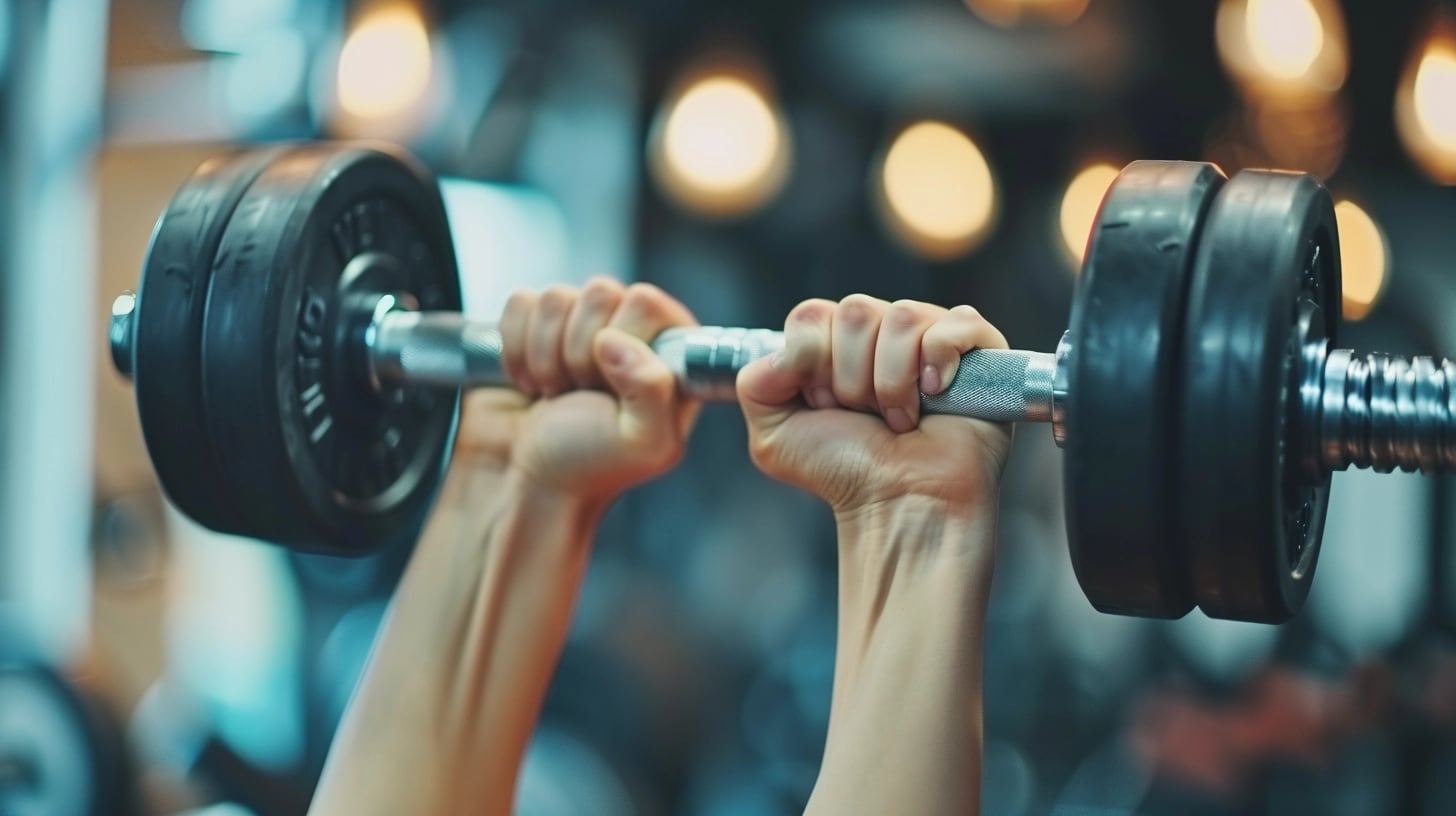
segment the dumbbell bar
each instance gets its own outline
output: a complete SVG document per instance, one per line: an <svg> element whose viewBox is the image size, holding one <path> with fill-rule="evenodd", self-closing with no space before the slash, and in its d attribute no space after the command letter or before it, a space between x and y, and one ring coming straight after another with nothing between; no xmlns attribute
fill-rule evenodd
<svg viewBox="0 0 1456 816"><path fill-rule="evenodd" d="M455 313L421 313L395 309L382 312L366 329L365 354L370 379L377 389L414 385L445 387L510 387L501 367L502 339L494 324L470 319ZM1055 421L1057 396L1054 385L1055 355L1019 350L975 350L963 355L954 379L939 395L921 395L920 404L925 413L954 415L996 421ZM681 393L709 402L735 402L737 372L753 361L773 354L784 346L784 333L772 330L716 327L667 329L651 342L651 347L674 375Z"/></svg>
<svg viewBox="0 0 1456 816"><path fill-rule="evenodd" d="M1210 164L1138 161L1119 174L1099 209L1074 300L1071 324L1055 355L1023 351L972 351L946 393L924 398L925 410L1002 421L1050 421L1067 454L1064 473L1069 544L1079 583L1096 608L1123 614L1176 618L1198 605L1212 616L1281 621L1300 608L1313 574L1328 500L1329 472L1349 465L1433 471L1456 468L1452 365L1338 351L1340 288L1337 235L1328 193L1307 175L1247 170L1230 180ZM158 223L137 296L118 299L111 329L117 369L133 376L144 434L165 491L184 512L213 529L314 550L358 554L415 534L446 465L460 387L502 384L499 333L460 315L460 289L447 220L435 181L407 156L350 146L305 144L244 153L207 163L183 186ZM737 369L783 344L775 331L709 328L671 331L653 342L689 394L731 400Z"/></svg>
<svg viewBox="0 0 1456 816"><path fill-rule="evenodd" d="M1303 350L1298 424L1304 435L1299 454L1315 480L1326 470L1342 470L1352 465L1384 472L1398 470L1431 473L1456 470L1456 363L1424 357L1406 359L1375 353L1359 357L1347 349L1328 350L1326 340L1311 340ZM360 336L361 378L380 394L406 385L442 388L511 387L502 367L502 337L495 323L472 319L455 312L419 312L409 308L407 298L387 293L362 310L370 315ZM1057 354L1018 350L975 350L965 354L951 383L938 395L920 395L922 412L1005 422L1050 422L1059 445L1065 440L1066 360L1071 350L1069 334L1064 334ZM665 330L650 345L674 375L681 393L708 402L736 402L735 380L740 369L783 348L782 331L708 326ZM114 362L119 372L129 373L132 356L130 328L135 302L133 293L124 293L114 302L110 335Z"/></svg>
<svg viewBox="0 0 1456 816"><path fill-rule="evenodd" d="M354 304L350 321L358 328L346 335L359 347L349 354L362 360L355 369L360 385L382 394L401 387L418 386L447 389L512 386L502 367L503 341L495 323L468 318L457 312L417 312L408 293L384 293ZM1030 351L990 349L974 350L963 355L953 381L938 395L920 395L923 412L999 421L1056 422L1055 355ZM652 341L651 347L674 375L681 393L708 402L736 401L736 376L743 367L784 347L782 331L705 326L665 330ZM113 366L124 376L130 376L134 358L133 331L136 295L126 291L113 301L109 337ZM381 255L379 262L392 263Z"/></svg>

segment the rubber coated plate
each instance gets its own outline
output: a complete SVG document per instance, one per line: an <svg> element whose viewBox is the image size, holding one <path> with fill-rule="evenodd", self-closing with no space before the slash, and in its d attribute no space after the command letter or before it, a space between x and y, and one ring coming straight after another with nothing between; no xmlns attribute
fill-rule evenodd
<svg viewBox="0 0 1456 816"><path fill-rule="evenodd" d="M255 177L287 148L275 148L216 156L198 167L174 196L156 223L139 285L134 328L133 383L143 435L162 488L172 502L187 515L210 528L225 528L237 524L232 496L216 477L201 404L200 346L206 293L221 236L235 207Z"/></svg>
<svg viewBox="0 0 1456 816"><path fill-rule="evenodd" d="M1191 281L1186 327L1179 509L1183 537L1188 545L1196 603L1211 617L1267 622L1285 621L1303 605L1313 576L1327 505L1330 476L1302 477L1297 450L1290 449L1300 373L1301 315L1332 345L1337 344L1341 298L1337 231L1330 196L1312 175L1246 170L1227 183L1211 209Z"/></svg>
<svg viewBox="0 0 1456 816"><path fill-rule="evenodd" d="M362 367L362 322L350 322L372 293L410 294L422 309L456 311L462 307L458 274L445 211L436 182L421 168L402 156L360 147L317 145L296 150L270 164L245 193L224 233L208 295L202 342L204 405L221 467L245 514L235 532L304 550L359 555L415 534L442 475L454 427L459 393L414 389L374 393Z"/></svg>
<svg viewBox="0 0 1456 816"><path fill-rule="evenodd" d="M129 784L130 776L117 730L103 726L99 711L47 668L28 665L0 665L0 814L7 816L106 815L134 813L134 799Z"/></svg>
<svg viewBox="0 0 1456 816"><path fill-rule="evenodd" d="M1090 239L1071 318L1064 479L1069 542L1074 570L1087 599L1100 611L1171 619L1188 613L1193 603L1177 541L1172 488L1182 318L1187 281L1205 215L1225 176L1214 166L1200 163L1144 161L1131 164L1116 178L1101 206Z"/></svg>

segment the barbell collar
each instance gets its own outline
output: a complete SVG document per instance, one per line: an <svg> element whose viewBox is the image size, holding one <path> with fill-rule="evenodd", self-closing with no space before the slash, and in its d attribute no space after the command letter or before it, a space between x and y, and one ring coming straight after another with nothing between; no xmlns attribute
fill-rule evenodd
<svg viewBox="0 0 1456 816"><path fill-rule="evenodd" d="M1053 364L1054 372L1050 397L1051 407L1051 420L1054 441L1058 448L1064 447L1068 439L1066 420L1067 409L1070 398L1070 380L1071 358L1074 352L1073 334L1069 329L1062 334L1057 347Z"/></svg>

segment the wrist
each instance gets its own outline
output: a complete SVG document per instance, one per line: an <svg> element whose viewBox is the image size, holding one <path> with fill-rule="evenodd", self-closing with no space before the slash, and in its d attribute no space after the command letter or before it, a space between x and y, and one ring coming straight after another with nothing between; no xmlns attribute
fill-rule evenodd
<svg viewBox="0 0 1456 816"><path fill-rule="evenodd" d="M557 519L570 525L587 529L594 528L615 499L616 491L591 491L564 487L536 477L520 468L509 467L502 480L501 499L506 507L517 508L522 512L544 518Z"/></svg>
<svg viewBox="0 0 1456 816"><path fill-rule="evenodd" d="M947 618L939 629L979 621L988 600L995 553L997 519L994 507L970 507L922 497L906 497L889 502L879 503L838 515L840 608L873 629L882 619L903 617L923 621L925 615Z"/></svg>
<svg viewBox="0 0 1456 816"><path fill-rule="evenodd" d="M908 496L839 513L839 611L834 685L825 766L829 768L832 756L851 764L871 735L939 734L949 739L947 750L971 750L979 740L979 695L986 614L991 589L997 522L994 502L969 506L923 496ZM964 722L969 730L945 729L946 722Z"/></svg>
<svg viewBox="0 0 1456 816"><path fill-rule="evenodd" d="M908 551L924 549L944 550L947 544L954 550L964 552L967 546L977 549L989 549L994 542L998 511L995 495L969 502L915 494L868 502L834 510L841 548L861 546L873 542Z"/></svg>
<svg viewBox="0 0 1456 816"><path fill-rule="evenodd" d="M610 503L575 492L562 490L532 479L516 468L456 462L448 474L415 550L414 562L431 563L442 560L460 570L471 564L483 571L491 553L523 551L530 554L527 560L555 559L588 546L597 525Z"/></svg>
<svg viewBox="0 0 1456 816"><path fill-rule="evenodd" d="M593 523L604 513L616 496L607 491L588 491L568 488L538 477L525 469L509 463L485 463L457 458L446 478L437 501L437 513L446 512L464 516L493 519L514 508L539 513L546 518Z"/></svg>

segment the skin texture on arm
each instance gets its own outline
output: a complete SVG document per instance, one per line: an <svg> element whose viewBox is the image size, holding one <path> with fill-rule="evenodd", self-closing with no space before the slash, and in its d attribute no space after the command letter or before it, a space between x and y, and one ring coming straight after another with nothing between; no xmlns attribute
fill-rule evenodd
<svg viewBox="0 0 1456 816"><path fill-rule="evenodd" d="M454 458L442 492L413 555L337 735L310 812L314 814L510 814L518 770L565 642L597 523L618 494L663 472L679 460L698 407L678 396L671 374L643 342L668 327L692 324L688 311L655 288L598 278L579 291L562 287L512 297L503 316L504 368L519 391L478 390L465 398Z"/></svg>
<svg viewBox="0 0 1456 816"><path fill-rule="evenodd" d="M909 301L888 303L856 294L838 303L808 300L788 316L784 352L746 367L737 381L754 460L768 475L818 494L834 508L839 537L839 615L833 697L823 764L806 812L813 814L872 813L973 814L979 811L982 740L982 662L984 622L994 560L998 484L1011 446L1010 426L955 417L919 415L919 392L938 393L953 377L961 354L974 348L1006 348L1005 339L971 307L943 308Z"/></svg>

